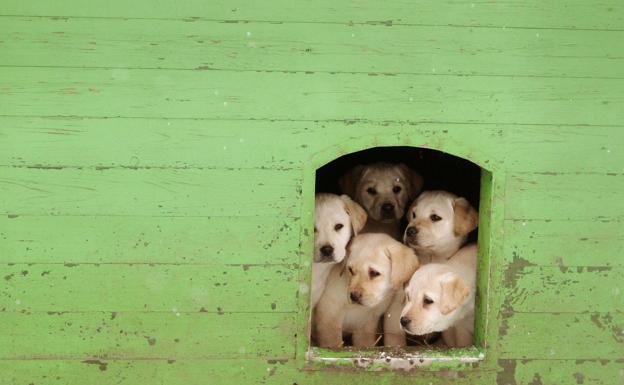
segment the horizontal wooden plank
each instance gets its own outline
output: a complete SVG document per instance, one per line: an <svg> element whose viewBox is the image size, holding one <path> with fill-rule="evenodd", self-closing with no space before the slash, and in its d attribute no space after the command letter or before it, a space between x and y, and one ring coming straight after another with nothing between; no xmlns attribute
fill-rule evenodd
<svg viewBox="0 0 624 385"><path fill-rule="evenodd" d="M515 29L466 28L462 31L450 26L402 26L329 24L320 29L316 24L232 23L212 21L157 20L85 19L77 18L61 19L9 17L3 18L2 47L7 54L0 57L0 66L45 66L194 69L199 67L240 70L389 73L430 73L434 71L441 74L600 77L624 78L624 32L561 30L542 31ZM55 56L50 52L63 52Z"/></svg>
<svg viewBox="0 0 624 385"><path fill-rule="evenodd" d="M501 360L500 365L504 368L502 378L506 378L506 374L512 374L516 384L534 384L563 385L577 384L592 385L611 385L624 382L624 373L623 366L624 362L620 359L611 360L605 359L597 359L595 360Z"/></svg>
<svg viewBox="0 0 624 385"><path fill-rule="evenodd" d="M514 311L525 312L605 312L624 309L624 267L568 267L564 266L554 267L526 266L527 262L517 258L509 265L505 267L505 276L503 295L506 299L507 306Z"/></svg>
<svg viewBox="0 0 624 385"><path fill-rule="evenodd" d="M101 7L88 6L79 1L69 1L59 4L51 1L32 3L15 0L4 0L0 9L0 15L29 15L140 18L186 18L190 22L203 18L214 20L240 21L255 20L297 22L310 22L394 24L462 25L511 27L589 29L614 29L621 30L624 19L622 15L622 4L616 0L603 1L599 4L590 4L581 0L571 0L564 3L554 0L545 1L531 0L520 3L506 2L437 1L431 0L411 3L395 0L382 3L376 2L346 1L338 3L327 0L323 0L302 4L285 1L273 1L270 7L260 6L252 0L231 1L221 0L207 3L196 0L188 1L182 6L168 2L139 2L130 9L122 0L115 0Z"/></svg>
<svg viewBox="0 0 624 385"><path fill-rule="evenodd" d="M201 359L263 357L294 357L295 313L205 313L199 312L175 314L171 312L163 313L134 312L130 313L18 313L0 312L0 324L5 332L0 335L0 359L80 359L87 360L97 357L131 359Z"/></svg>
<svg viewBox="0 0 624 385"><path fill-rule="evenodd" d="M581 173L585 172L612 173L624 173L624 130L620 127L604 127L599 129L587 127L535 127L525 126L506 130L505 135L507 154L506 165L509 170L515 172L525 172L538 171L562 173Z"/></svg>
<svg viewBox="0 0 624 385"><path fill-rule="evenodd" d="M251 312L256 311L295 311L298 285L296 281L297 271L286 265L265 265L265 260L255 265L196 266L192 265L87 265L59 264L43 265L3 265L0 283L0 310L16 312L23 311L141 311L194 312L201 310L222 312L239 311Z"/></svg>
<svg viewBox="0 0 624 385"><path fill-rule="evenodd" d="M401 121L388 122L318 121L265 121L245 120L223 121L184 119L129 119L125 118L103 119L27 117L6 117L0 117L0 135L6 145L3 149L3 165L56 167L61 166L100 167L205 167L226 168L230 167L287 169L300 167L312 154L331 146L343 146L356 137L371 136L390 141L395 138L397 145L409 144L443 148L457 147L472 155L472 160L496 164L505 163L505 167L513 172L623 172L621 165L624 161L624 140L621 127L512 126L499 124L480 126L470 124L416 123ZM582 152L585 156L579 157L568 154ZM225 147L228 155L222 156ZM285 139L276 141L275 136Z"/></svg>
<svg viewBox="0 0 624 385"><path fill-rule="evenodd" d="M107 169L101 170L66 168L57 169L2 167L0 171L0 192L3 197L2 213L13 215L80 215L84 216L101 215L194 216L244 216L267 215L286 218L298 216L300 172L296 170L249 169L244 171L233 169Z"/></svg>
<svg viewBox="0 0 624 385"><path fill-rule="evenodd" d="M0 135L7 144L3 150L5 165L32 167L49 167L72 166L88 168L124 167L219 168L269 168L278 170L302 167L314 153L334 147L341 155L355 139L369 138L370 145L407 145L456 149L471 155L473 161L500 164L504 155L503 138L509 127L454 124L417 123L401 121L390 122L352 121L271 121L241 120L227 121L180 119L129 119L123 118L101 119L20 117L0 117Z"/></svg>
<svg viewBox="0 0 624 385"><path fill-rule="evenodd" d="M614 174L610 173L596 174L569 174L553 172L534 174L529 173L511 174L507 175L505 219L569 220L574 221L619 221L624 220L624 202L621 198L621 191L624 191L624 173ZM578 237L584 237L580 231Z"/></svg>
<svg viewBox="0 0 624 385"><path fill-rule="evenodd" d="M499 340L497 344L502 359L577 359L583 360L590 359L621 359L624 348L624 313L617 311L606 313L512 313L504 316L499 329Z"/></svg>
<svg viewBox="0 0 624 385"><path fill-rule="evenodd" d="M243 264L252 264L260 262L293 264L299 261L299 223L297 218L278 218L274 216L239 217L138 217L116 216L20 216L14 217L0 216L0 238L2 242L2 260L6 263L104 263L154 263L218 265L238 263Z"/></svg>
<svg viewBox="0 0 624 385"><path fill-rule="evenodd" d="M155 117L166 118L254 119L338 119L405 120L444 122L482 122L528 124L621 125L624 118L624 111L618 105L623 100L624 80L600 79L576 79L419 75L371 76L366 74L288 73L264 72L151 70L54 68L23 68L11 67L0 72L0 100L4 115L27 116Z"/></svg>
<svg viewBox="0 0 624 385"><path fill-rule="evenodd" d="M505 236L503 262L507 264L513 263L514 259L521 258L529 264L544 266L569 266L574 268L580 266L605 266L624 267L624 259L617 257L624 254L624 234L621 222L583 221L569 221L563 220L549 221L539 220L535 221L515 220L506 220L505 225Z"/></svg>
<svg viewBox="0 0 624 385"><path fill-rule="evenodd" d="M230 385L234 381L246 384L292 384L309 385L316 384L339 385L347 383L412 385L462 385L495 383L496 372L467 371L463 372L442 370L436 371L418 371L406 375L404 371L372 372L351 368L340 370L327 370L319 371L297 370L295 360L267 359L209 360L113 360L100 359L86 362L63 360L0 361L0 382L10 384L65 385L83 385L87 383L102 385L134 385L146 383L164 385L186 385L191 384Z"/></svg>

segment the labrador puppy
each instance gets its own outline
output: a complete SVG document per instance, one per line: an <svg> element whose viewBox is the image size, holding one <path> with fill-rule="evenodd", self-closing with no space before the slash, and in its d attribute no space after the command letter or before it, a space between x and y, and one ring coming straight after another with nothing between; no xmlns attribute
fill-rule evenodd
<svg viewBox="0 0 624 385"><path fill-rule="evenodd" d="M421 258L423 263L432 262L441 262L451 257L465 244L468 234L478 227L478 213L466 199L445 191L424 191L409 209L406 216L409 223L405 231L403 240L405 244L413 248Z"/></svg>
<svg viewBox="0 0 624 385"><path fill-rule="evenodd" d="M405 304L401 313L400 324L407 333L415 335L422 335L434 332L442 332L442 337L446 345L450 347L465 347L473 345L474 321L474 305L476 280L477 246L473 243L462 248L450 259L442 263L432 263L424 265L411 278L405 292Z"/></svg>
<svg viewBox="0 0 624 385"><path fill-rule="evenodd" d="M421 176L404 164L375 163L357 166L340 178L339 183L342 192L350 196L357 202L364 207L368 214L368 220L363 232L372 233L381 232L389 235L398 240L401 236L400 221L405 212L407 204L415 198L422 189L423 181Z"/></svg>
<svg viewBox="0 0 624 385"><path fill-rule="evenodd" d="M315 197L314 253L312 271L311 307L314 308L325 288L326 280L331 268L336 264L342 262L346 255L347 246L352 237L358 234L363 229L367 216L365 210L346 195L339 196L334 194L318 193Z"/></svg>
<svg viewBox="0 0 624 385"><path fill-rule="evenodd" d="M360 234L352 240L348 257L344 266L335 266L330 273L325 291L317 305L314 317L318 346L335 348L343 346L343 335L351 333L354 347L373 347L376 343L376 337L379 320L391 303L396 292L402 290L403 284L406 283L419 266L419 261L413 250L385 234Z"/></svg>

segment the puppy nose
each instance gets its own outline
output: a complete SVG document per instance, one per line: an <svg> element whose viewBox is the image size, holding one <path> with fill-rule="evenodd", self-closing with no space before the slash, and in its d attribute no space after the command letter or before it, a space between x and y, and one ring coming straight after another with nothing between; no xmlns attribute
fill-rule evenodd
<svg viewBox="0 0 624 385"><path fill-rule="evenodd" d="M410 324L411 320L409 318L405 317L401 317L400 319L400 323L403 327L407 327Z"/></svg>
<svg viewBox="0 0 624 385"><path fill-rule="evenodd" d="M325 245L320 248L320 251L322 255L328 257L333 255L334 249L333 247L329 245Z"/></svg>
<svg viewBox="0 0 624 385"><path fill-rule="evenodd" d="M361 294L356 292L351 292L350 294L350 298L352 302L359 303L359 302L361 298Z"/></svg>
<svg viewBox="0 0 624 385"><path fill-rule="evenodd" d="M417 228L412 226L413 227L408 227L406 231L406 235L409 237L413 237L417 235L418 234L418 230Z"/></svg>
<svg viewBox="0 0 624 385"><path fill-rule="evenodd" d="M391 203L390 203L387 202L382 205L381 209L386 212L390 212L394 210L394 205Z"/></svg>

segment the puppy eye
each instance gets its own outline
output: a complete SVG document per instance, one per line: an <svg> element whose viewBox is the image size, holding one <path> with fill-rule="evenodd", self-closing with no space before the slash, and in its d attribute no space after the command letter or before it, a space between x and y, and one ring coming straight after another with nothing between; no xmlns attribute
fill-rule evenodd
<svg viewBox="0 0 624 385"><path fill-rule="evenodd" d="M344 225L339 223L340 224L336 224L334 228L337 232L338 231L344 227Z"/></svg>
<svg viewBox="0 0 624 385"><path fill-rule="evenodd" d="M316 227L314 227L314 232L317 233L318 231Z"/></svg>
<svg viewBox="0 0 624 385"><path fill-rule="evenodd" d="M369 276L371 279L376 277L380 275L381 274L377 271L373 269L369 269Z"/></svg>
<svg viewBox="0 0 624 385"><path fill-rule="evenodd" d="M377 190L375 188L371 187L369 187L366 191L371 195L375 195L377 194Z"/></svg>
<svg viewBox="0 0 624 385"><path fill-rule="evenodd" d="M393 191L396 195L397 194L402 191L402 188L399 186L395 186L393 187Z"/></svg>
<svg viewBox="0 0 624 385"><path fill-rule="evenodd" d="M348 267L348 269L351 275L355 274L354 273L352 268L350 267Z"/></svg>
<svg viewBox="0 0 624 385"><path fill-rule="evenodd" d="M424 296L423 300L423 304L425 305L429 305L435 302L430 298L426 296Z"/></svg>
<svg viewBox="0 0 624 385"><path fill-rule="evenodd" d="M432 214L430 217L431 221L436 222L441 220L442 218L435 214Z"/></svg>
<svg viewBox="0 0 624 385"><path fill-rule="evenodd" d="M414 212L412 212L412 218L416 219L414 218L416 218L416 213Z"/></svg>

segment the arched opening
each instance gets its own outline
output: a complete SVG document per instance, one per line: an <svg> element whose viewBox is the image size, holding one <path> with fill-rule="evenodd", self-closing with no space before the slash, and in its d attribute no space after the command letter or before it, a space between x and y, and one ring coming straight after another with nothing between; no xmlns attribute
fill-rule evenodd
<svg viewBox="0 0 624 385"><path fill-rule="evenodd" d="M367 212L368 219L377 219L381 222L388 223L391 215L384 219L383 199L375 204L368 202L365 196L379 198L382 194L381 190L400 192L410 184L409 178L417 175L423 179L418 192L412 191L402 198L405 202L392 201L393 206L397 206L393 211L398 229L396 233L388 232L389 236L397 241L413 248L414 244L406 238L406 230L412 222L406 214L421 192L426 191L440 190L448 192L459 198L464 198L477 213L483 206L488 206L491 192L491 173L470 161L435 149L401 146L395 147L376 147L344 155L317 168L315 178L315 192L317 196L317 205L319 194L347 195L356 203ZM345 186L345 178L352 173L354 169L366 169L381 163L385 164L384 169L371 174L383 173L394 167L411 170L389 180L401 180L401 186L373 186L368 181L359 184L351 180L351 190ZM423 349L449 351L440 331L422 336L406 334L406 352L418 351ZM477 319L472 346L483 347L482 334L482 320L478 319L482 313L479 287L477 289L475 314ZM468 232L462 242L461 246L473 243L488 242L487 236L479 237L479 226ZM389 316L384 313L377 330L378 337L373 345L365 349L383 349L384 343L384 317ZM310 346L319 346L316 334L315 316L312 320ZM343 346L347 347L354 344L353 333L344 333ZM362 232L379 232L379 227L367 228L369 221ZM482 218L478 223L485 222L488 232L487 218ZM360 172L355 178L370 174ZM342 268L346 270L346 263L342 262ZM391 182L377 181L382 184ZM351 294L344 293L345 298ZM381 232L385 231L382 224ZM424 263L437 261L429 260ZM315 226L315 240L317 235Z"/></svg>

